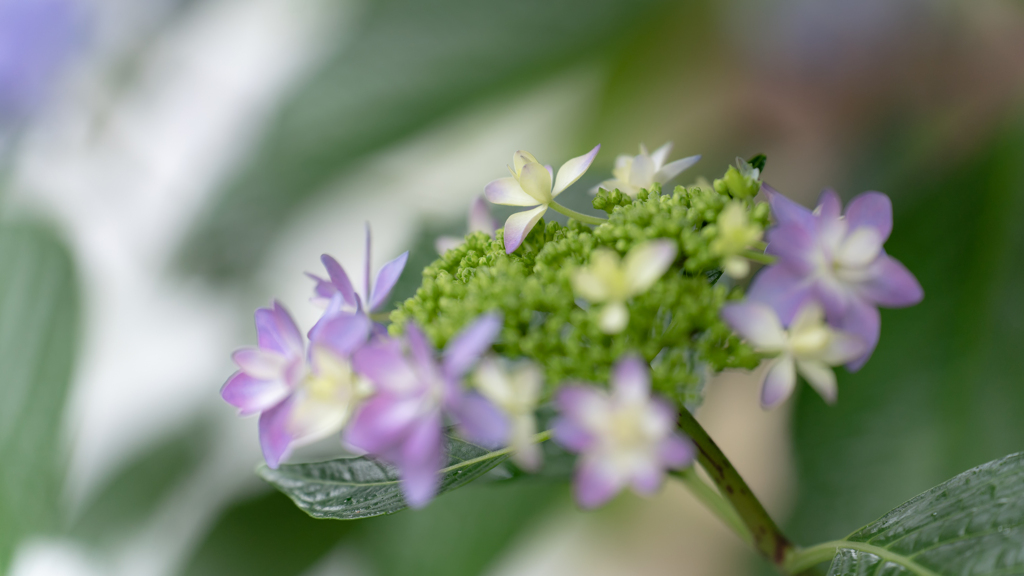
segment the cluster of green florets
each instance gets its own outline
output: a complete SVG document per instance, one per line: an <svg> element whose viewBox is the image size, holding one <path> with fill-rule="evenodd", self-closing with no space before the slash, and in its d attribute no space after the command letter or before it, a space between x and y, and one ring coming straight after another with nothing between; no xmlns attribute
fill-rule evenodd
<svg viewBox="0 0 1024 576"><path fill-rule="evenodd" d="M742 201L749 211L750 221L764 227L768 222L768 205L703 187L677 187L671 195L663 195L657 186L632 198L618 191L601 190L592 202L595 208L609 213L609 220L593 229L572 219L565 225L541 221L513 254L506 254L501 229L493 239L481 231L467 236L465 244L450 250L424 270L421 288L391 314L392 332L400 332L408 321L416 321L438 348L481 313L498 310L504 314L504 328L495 349L508 358L529 357L544 367L548 394L567 381L607 382L612 365L627 352L638 353L651 362L653 388L677 401L692 405L700 401L706 373L727 368L754 368L760 359L718 316L725 302L742 297L742 289L720 282L722 259L710 249L718 216L729 202ZM662 238L676 241L679 254L669 270L648 290L628 301L630 323L620 334L606 334L599 328L597 311L574 295L571 279L574 271L587 264L595 248L608 247L623 255L640 242Z"/></svg>

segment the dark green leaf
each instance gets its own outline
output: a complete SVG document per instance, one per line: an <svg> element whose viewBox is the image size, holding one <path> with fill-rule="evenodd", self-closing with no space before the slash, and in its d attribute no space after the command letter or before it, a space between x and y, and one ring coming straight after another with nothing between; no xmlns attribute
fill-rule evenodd
<svg viewBox="0 0 1024 576"><path fill-rule="evenodd" d="M969 575L978 576L1016 574L1024 573L1024 453L1013 455L972 469L910 500L884 516L842 540L814 547L824 551L835 547L835 557L828 575L847 576L866 574L937 576Z"/></svg>
<svg viewBox="0 0 1024 576"><path fill-rule="evenodd" d="M355 38L344 34L336 54L288 101L256 150L254 157L232 178L186 248L186 263L203 273L222 278L242 275L257 265L278 228L299 205L324 188L360 159L487 97L500 96L523 89L567 67L609 54L628 35L650 19L653 7L667 3L662 0L578 0L563 2L532 0L511 3L468 0L393 0L369 3Z"/></svg>
<svg viewBox="0 0 1024 576"><path fill-rule="evenodd" d="M145 451L115 474L77 518L71 528L71 534L80 539L92 543L115 543L150 516L174 488L196 468L202 459L209 439L208 426L193 425Z"/></svg>
<svg viewBox="0 0 1024 576"><path fill-rule="evenodd" d="M0 565L0 572L4 572L16 542L28 534L55 529L57 525L63 473L61 461L60 426L73 359L78 326L77 286L71 259L66 249L50 230L38 226L6 224L0 227L0 463Z"/></svg>
<svg viewBox="0 0 1024 576"><path fill-rule="evenodd" d="M353 523L327 522L316 520L301 512L285 497L277 492L270 492L231 506L219 518L181 571L184 576L218 576L232 574L243 574L247 576L296 576L304 573L329 551L357 525Z"/></svg>
<svg viewBox="0 0 1024 576"><path fill-rule="evenodd" d="M364 553L377 576L475 576L486 572L515 541L518 536L528 531L557 503L569 504L569 492L565 483L526 479L516 482L498 482L478 483L444 496L424 509L359 522L358 549Z"/></svg>
<svg viewBox="0 0 1024 576"><path fill-rule="evenodd" d="M402 495L397 470L391 465L365 457L357 457L305 464L282 465L276 471L262 464L258 472L266 480L290 497L298 507L314 517L350 520L388 514L408 507ZM490 451L450 436L447 441L448 465L443 471L439 494L455 489L481 476L508 458L509 450Z"/></svg>

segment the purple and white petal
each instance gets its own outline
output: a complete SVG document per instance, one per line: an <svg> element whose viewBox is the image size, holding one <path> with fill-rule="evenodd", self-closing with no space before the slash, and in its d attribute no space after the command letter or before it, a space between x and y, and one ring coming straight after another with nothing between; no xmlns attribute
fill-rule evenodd
<svg viewBox="0 0 1024 576"><path fill-rule="evenodd" d="M810 360L798 360L796 364L798 371L807 381L810 385L822 398L828 404L834 404L837 398L838 390L836 377L832 368L823 362Z"/></svg>
<svg viewBox="0 0 1024 576"><path fill-rule="evenodd" d="M576 501L582 508L589 509L595 508L607 502L623 488L622 478L602 462L581 457L575 476L574 491Z"/></svg>
<svg viewBox="0 0 1024 576"><path fill-rule="evenodd" d="M812 233L816 228L816 222L811 210L791 200L766 184L762 184L761 189L768 198L772 212L778 225L783 226L798 226Z"/></svg>
<svg viewBox="0 0 1024 576"><path fill-rule="evenodd" d="M511 428L511 423L505 413L489 400L475 392L469 392L461 397L455 406L449 407L449 412L456 422L463 437L472 442L488 448L497 448L507 444Z"/></svg>
<svg viewBox="0 0 1024 576"><path fill-rule="evenodd" d="M831 222L839 219L842 214L842 203L837 193L832 189L827 189L822 192L817 205L813 212L816 217L826 222Z"/></svg>
<svg viewBox="0 0 1024 576"><path fill-rule="evenodd" d="M878 309L869 303L859 298L852 298L846 313L839 322L838 329L858 337L866 345L864 354L846 364L846 368L852 372L859 370L867 361L873 352L878 342L880 333L880 315Z"/></svg>
<svg viewBox="0 0 1024 576"><path fill-rule="evenodd" d="M504 243L507 255L513 253L522 243L525 238L547 210L548 206L545 204L531 210L512 214L506 221L504 229Z"/></svg>
<svg viewBox="0 0 1024 576"><path fill-rule="evenodd" d="M762 351L774 351L781 350L786 341L786 336L779 318L771 306L761 302L747 301L747 302L724 305L720 312L721 318L741 336Z"/></svg>
<svg viewBox="0 0 1024 576"><path fill-rule="evenodd" d="M368 295L369 303L368 302L369 311L373 311L385 303L391 291L401 275L407 262L409 252L407 251L398 257L387 263L378 271L372 290L372 294Z"/></svg>
<svg viewBox="0 0 1024 576"><path fill-rule="evenodd" d="M665 467L671 469L680 469L689 466L694 460L696 456L696 449L693 443L679 434L673 433L666 437L661 443L658 448L658 455Z"/></svg>
<svg viewBox="0 0 1024 576"><path fill-rule="evenodd" d="M273 407L286 398L292 389L283 380L259 380L241 371L233 374L222 387L220 394L225 401L239 409L239 414L243 416L258 413Z"/></svg>
<svg viewBox="0 0 1024 576"><path fill-rule="evenodd" d="M499 313L490 312L480 315L476 320L453 337L446 346L443 353L442 364L444 373L450 378L461 378L489 350L501 331L503 324L503 316Z"/></svg>
<svg viewBox="0 0 1024 576"><path fill-rule="evenodd" d="M665 472L660 462L652 459L647 459L646 461L638 462L636 467L632 471L630 482L631 486L636 493L645 496L650 496L656 493L664 480Z"/></svg>
<svg viewBox="0 0 1024 576"><path fill-rule="evenodd" d="M877 231L883 244L891 234L893 224L892 207L891 201L888 196L883 193L875 191L870 191L861 194L852 199L846 208L845 217L849 230L853 231L861 227L870 227Z"/></svg>
<svg viewBox="0 0 1024 576"><path fill-rule="evenodd" d="M445 462L441 413L437 412L421 419L414 425L402 448L400 459L394 463L399 467L404 498L411 508L422 508L436 495L441 479L439 472L444 466Z"/></svg>
<svg viewBox="0 0 1024 576"><path fill-rule="evenodd" d="M345 303L352 307L357 307L357 300L354 288L351 282L343 268L334 258L327 254L321 255L321 261L327 271L333 286L341 294L344 299Z"/></svg>
<svg viewBox="0 0 1024 576"><path fill-rule="evenodd" d="M419 385L417 375L404 356L401 342L393 339L379 339L374 342L358 349L353 355L352 362L353 368L356 372L365 376L375 383L379 389L390 392L404 393L417 389Z"/></svg>
<svg viewBox="0 0 1024 576"><path fill-rule="evenodd" d="M794 360L790 355L783 355L776 359L769 370L762 388L761 403L763 408L770 409L785 401L792 394L796 384L796 376Z"/></svg>
<svg viewBox="0 0 1024 576"><path fill-rule="evenodd" d="M468 216L468 230L470 233L479 232L484 232L492 235L497 227L497 224L491 216L489 208L485 200L481 197L476 197L471 205Z"/></svg>
<svg viewBox="0 0 1024 576"><path fill-rule="evenodd" d="M780 226L769 228L764 235L768 245L764 253L779 257L779 264L799 275L807 275L813 271L817 263L817 258L819 251L815 234L805 228L798 226Z"/></svg>
<svg viewBox="0 0 1024 576"><path fill-rule="evenodd" d="M437 368L434 359L434 349L424 333L414 322L409 322L406 327L406 341L417 371L421 379L429 375L437 374Z"/></svg>
<svg viewBox="0 0 1024 576"><path fill-rule="evenodd" d="M917 304L924 298L923 290L915 276L901 263L887 254L882 254L868 269L867 279L857 284L856 290L863 298L880 306L896 308L905 307Z"/></svg>
<svg viewBox="0 0 1024 576"><path fill-rule="evenodd" d="M821 354L821 359L828 364L832 366L836 366L846 364L863 356L868 351L866 342L860 337L846 332L836 330L832 332L829 342L825 350Z"/></svg>
<svg viewBox="0 0 1024 576"><path fill-rule="evenodd" d="M385 393L372 396L355 414L345 430L345 442L358 449L393 461L399 455L396 451L421 417L422 402L419 398L401 397Z"/></svg>
<svg viewBox="0 0 1024 576"><path fill-rule="evenodd" d="M329 349L337 355L343 357L348 357L367 342L370 334L372 322L364 313L358 312L354 314L338 313L329 317L325 315L323 321L318 323L311 332L310 337L311 344L323 346Z"/></svg>
<svg viewBox="0 0 1024 576"><path fill-rule="evenodd" d="M554 187L551 191L551 196L556 196L578 180L589 168L597 154L600 148L600 143L586 154L569 160L560 167L554 181Z"/></svg>
<svg viewBox="0 0 1024 576"><path fill-rule="evenodd" d="M257 332L257 341L260 348L278 351L287 356L301 355L303 351L303 343L302 336L287 310L279 302L274 301L271 308L260 308L255 313L255 320Z"/></svg>
<svg viewBox="0 0 1024 576"><path fill-rule="evenodd" d="M654 175L654 181L663 184L667 183L680 174L697 163L701 159L701 155L695 155L674 161L661 167Z"/></svg>
<svg viewBox="0 0 1024 576"><path fill-rule="evenodd" d="M764 268L756 275L748 292L748 300L763 303L772 307L783 324L788 325L798 310L814 297L812 279L796 273L785 266L775 265Z"/></svg>
<svg viewBox="0 0 1024 576"><path fill-rule="evenodd" d="M665 239L647 241L633 247L627 254L623 261L624 274L633 293L641 293L645 291L664 275L675 259L677 252L676 241Z"/></svg>
<svg viewBox="0 0 1024 576"><path fill-rule="evenodd" d="M276 469L283 460L289 455L293 440L289 427L289 423L294 402L290 399L262 413L259 419L259 434L260 442L265 461L270 468Z"/></svg>
<svg viewBox="0 0 1024 576"><path fill-rule="evenodd" d="M639 357L635 355L628 355L621 359L613 366L611 378L616 400L623 402L634 404L644 403L650 396L650 380L649 365Z"/></svg>
<svg viewBox="0 0 1024 576"><path fill-rule="evenodd" d="M275 351L252 348L243 348L234 352L232 356L233 361L248 375L254 378L264 380L283 379L290 359Z"/></svg>

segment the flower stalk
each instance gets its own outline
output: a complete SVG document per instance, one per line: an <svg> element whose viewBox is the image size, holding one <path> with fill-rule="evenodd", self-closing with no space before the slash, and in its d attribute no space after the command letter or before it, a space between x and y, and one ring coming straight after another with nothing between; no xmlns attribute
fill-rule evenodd
<svg viewBox="0 0 1024 576"><path fill-rule="evenodd" d="M732 506L752 538L752 544L756 551L777 566L781 567L794 546L783 534L732 464L703 428L686 408L681 406L677 422L681 430L689 436L698 449L697 459L715 484L719 491Z"/></svg>
<svg viewBox="0 0 1024 576"><path fill-rule="evenodd" d="M566 207L553 200L549 205L550 208L568 217L576 220L582 223L590 225L600 225L608 220L605 218L584 214Z"/></svg>

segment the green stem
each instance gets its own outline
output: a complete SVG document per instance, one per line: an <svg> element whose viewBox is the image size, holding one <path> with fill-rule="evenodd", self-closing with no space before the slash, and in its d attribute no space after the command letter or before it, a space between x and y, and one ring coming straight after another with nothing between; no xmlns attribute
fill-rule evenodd
<svg viewBox="0 0 1024 576"><path fill-rule="evenodd" d="M780 567L793 547L774 522L731 463L689 411L683 405L680 409L678 422L680 429L688 435L698 448L698 460L714 482L721 494L729 501L752 536L754 548L763 556Z"/></svg>
<svg viewBox="0 0 1024 576"><path fill-rule="evenodd" d="M587 215L568 208L552 200L549 204L550 208L568 217L576 220L585 224L594 225L599 225L607 221L607 219L594 216Z"/></svg>
<svg viewBox="0 0 1024 576"><path fill-rule="evenodd" d="M751 250L745 250L740 253L740 255L750 260L764 264L772 264L776 261L776 257L774 256Z"/></svg>
<svg viewBox="0 0 1024 576"><path fill-rule="evenodd" d="M679 478L684 485L713 513L742 540L748 545L753 546L753 537L731 504L727 501L713 488L699 478L694 467L690 467L679 471L672 471L671 474Z"/></svg>
<svg viewBox="0 0 1024 576"><path fill-rule="evenodd" d="M855 550L872 554L887 562L893 563L905 567L910 573L920 576L938 576L935 572L915 562L910 558L881 547L861 542L854 542L847 540L836 540L815 545L807 548L791 550L781 566L784 571L790 574L798 574L821 563L831 561L840 548Z"/></svg>

